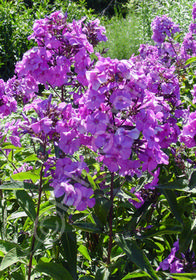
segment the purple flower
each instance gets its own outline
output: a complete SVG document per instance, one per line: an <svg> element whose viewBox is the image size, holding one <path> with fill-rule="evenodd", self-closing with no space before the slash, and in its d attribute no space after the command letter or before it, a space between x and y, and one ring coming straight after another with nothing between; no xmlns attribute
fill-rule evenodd
<svg viewBox="0 0 196 280"><path fill-rule="evenodd" d="M164 42L166 37L166 36L170 37L177 32L180 32L179 26L174 23L173 22L171 18L169 18L165 15L161 16L157 16L154 20L151 25L153 31L153 35L152 38L156 43L160 44Z"/></svg>
<svg viewBox="0 0 196 280"><path fill-rule="evenodd" d="M193 4L192 15L194 22L196 18L196 3Z"/></svg>
<svg viewBox="0 0 196 280"><path fill-rule="evenodd" d="M190 114L187 124L184 126L180 136L179 137L180 141L185 143L185 145L189 148L195 147L196 145L196 114L195 112Z"/></svg>

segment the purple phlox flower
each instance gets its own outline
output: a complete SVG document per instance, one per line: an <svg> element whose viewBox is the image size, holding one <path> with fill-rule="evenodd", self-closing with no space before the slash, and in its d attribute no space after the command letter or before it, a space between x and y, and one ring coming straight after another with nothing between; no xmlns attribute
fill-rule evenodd
<svg viewBox="0 0 196 280"><path fill-rule="evenodd" d="M15 99L12 97L8 95L4 94L3 94L1 95L0 96L0 118L6 116L10 115L11 113L16 111L17 107L17 103Z"/></svg>
<svg viewBox="0 0 196 280"><path fill-rule="evenodd" d="M104 33L106 32L105 27L101 26L100 25L100 21L99 19L95 19L95 20L89 22L85 24L82 30L83 33L86 34L88 40L93 46L94 47L99 43L97 42L103 41L107 41L107 38Z"/></svg>
<svg viewBox="0 0 196 280"><path fill-rule="evenodd" d="M174 24L171 18L169 18L165 15L162 16L157 16L153 21L151 24L152 30L153 30L153 34L152 38L156 43L160 44L164 42L167 34L168 37L170 37L177 32L180 32L179 25Z"/></svg>
<svg viewBox="0 0 196 280"><path fill-rule="evenodd" d="M189 29L190 33L196 34L196 23L192 23L189 25Z"/></svg>
<svg viewBox="0 0 196 280"><path fill-rule="evenodd" d="M119 128L115 134L114 137L114 145L115 153L118 153L121 158L124 159L128 159L132 153L131 148L134 141L136 139L139 137L140 132L135 128L129 131L122 128Z"/></svg>
<svg viewBox="0 0 196 280"><path fill-rule="evenodd" d="M180 136L179 135L179 140L185 144L188 148L191 148L196 146L196 114L195 112L190 114L187 124L184 126Z"/></svg>
<svg viewBox="0 0 196 280"><path fill-rule="evenodd" d="M182 260L176 257L176 252L179 251L179 240L177 240L173 245L173 249L172 247L171 252L166 259L165 259L160 263L158 268L156 269L157 271L161 269L164 270L169 270L171 274L172 273L179 273L184 272L184 264ZM183 254L182 255L183 257Z"/></svg>
<svg viewBox="0 0 196 280"><path fill-rule="evenodd" d="M196 41L193 36L193 34L194 33L190 32L186 34L183 41L181 48L181 55L184 60L186 60L191 57L194 56L195 56L196 52Z"/></svg>
<svg viewBox="0 0 196 280"><path fill-rule="evenodd" d="M175 123L169 123L169 122L162 125L160 130L157 134L157 136L159 140L159 144L162 148L166 148L169 147L170 144L178 142L177 141L178 137L180 134L180 130L177 124Z"/></svg>
<svg viewBox="0 0 196 280"><path fill-rule="evenodd" d="M74 186L76 193L77 197L74 202L73 204L76 208L77 210L82 211L86 209L87 207L91 208L94 207L95 203L95 198L91 198L91 197L93 194L93 190L89 188L87 188L78 183L77 182Z"/></svg>
<svg viewBox="0 0 196 280"><path fill-rule="evenodd" d="M150 181L152 182L147 184L143 187L146 189L153 189L151 190L155 189L156 185L158 184L159 178L158 179L160 172L160 168L159 168L155 171L153 172L155 173L149 172L151 176L152 175L154 177L152 181Z"/></svg>
<svg viewBox="0 0 196 280"><path fill-rule="evenodd" d="M139 191L137 192L134 190L137 188L133 187L130 191L136 198L137 199L132 199L134 198L127 200L131 203L132 203L135 208L140 208L144 203L144 199L142 197L140 192Z"/></svg>
<svg viewBox="0 0 196 280"><path fill-rule="evenodd" d="M115 109L120 110L122 110L126 108L132 104L131 97L131 95L129 91L127 90L122 90L118 89L114 91L110 97L110 101L113 105Z"/></svg>
<svg viewBox="0 0 196 280"><path fill-rule="evenodd" d="M33 166L31 166L27 163L24 163L22 166L18 167L17 166L17 170L15 169L13 172L13 174L17 174L17 173L29 171L33 169Z"/></svg>
<svg viewBox="0 0 196 280"><path fill-rule="evenodd" d="M26 52L23 56L22 60L16 64L15 72L19 75L19 77L29 74L34 77L38 82L42 76L49 70L49 66L48 64L51 58L51 53L44 48L42 47L33 47L33 48ZM39 81L42 82L44 81Z"/></svg>
<svg viewBox="0 0 196 280"><path fill-rule="evenodd" d="M97 70L93 69L95 70L89 71L86 72L86 77L88 81L89 87L90 88L93 90L97 91L102 83L106 81L106 76L104 75L99 76L101 75L99 75Z"/></svg>
<svg viewBox="0 0 196 280"><path fill-rule="evenodd" d="M103 134L106 130L108 122L108 118L107 115L99 111L97 111L90 115L88 116L86 120L86 131L91 133L92 134L99 133L101 131Z"/></svg>
<svg viewBox="0 0 196 280"><path fill-rule="evenodd" d="M153 147L152 149L147 148L146 147L145 152L140 153L138 157L143 162L142 165L142 170L143 172L147 170L150 171L154 170L157 166L157 165L162 163L167 165L168 163L168 156L162 151L161 151L159 146L157 144L157 147Z"/></svg>
<svg viewBox="0 0 196 280"><path fill-rule="evenodd" d="M193 4L192 15L194 22L196 18L196 2L194 3Z"/></svg>
<svg viewBox="0 0 196 280"><path fill-rule="evenodd" d="M146 44L141 44L139 50L140 55L142 59L146 59L148 57L158 58L158 50L157 46L153 46Z"/></svg>
<svg viewBox="0 0 196 280"><path fill-rule="evenodd" d="M6 94L7 94L14 97L16 100L20 98L22 99L24 104L26 104L31 99L34 97L36 92L38 92L38 84L33 77L29 74L23 78L17 79L17 77L15 76L7 81L5 88Z"/></svg>
<svg viewBox="0 0 196 280"><path fill-rule="evenodd" d="M61 133L59 143L59 148L66 154L72 154L77 151L80 145L80 141L79 138L77 138L78 135L76 131L75 130L71 130L73 131L63 132Z"/></svg>
<svg viewBox="0 0 196 280"><path fill-rule="evenodd" d="M113 135L114 134L100 131L97 131L95 135L93 135L91 144L93 149L96 151L98 148L101 154L103 154L107 153L109 151L113 148L114 140Z"/></svg>
<svg viewBox="0 0 196 280"><path fill-rule="evenodd" d="M196 84L193 85L193 90L191 90L192 95L193 97L193 101L192 101L194 105L196 102Z"/></svg>
<svg viewBox="0 0 196 280"><path fill-rule="evenodd" d="M42 132L46 135L49 134L49 133L52 129L52 120L47 117L46 117L32 124L31 123L31 127L35 134L40 134L38 133Z"/></svg>
<svg viewBox="0 0 196 280"><path fill-rule="evenodd" d="M120 162L119 155L117 154L107 154L109 155L105 155L103 159L103 163L107 166L111 173L112 172L117 172L119 170L119 166L121 161Z"/></svg>
<svg viewBox="0 0 196 280"><path fill-rule="evenodd" d="M5 83L3 79L0 79L0 98L4 95L5 91Z"/></svg>
<svg viewBox="0 0 196 280"><path fill-rule="evenodd" d="M96 91L91 89L86 92L86 96L84 96L84 103L86 103L87 108L93 110L98 109L102 102L103 103L105 100L105 96Z"/></svg>
<svg viewBox="0 0 196 280"><path fill-rule="evenodd" d="M8 138L10 138L12 145L16 146L17 147L21 147L20 139L21 138L15 135L12 135Z"/></svg>

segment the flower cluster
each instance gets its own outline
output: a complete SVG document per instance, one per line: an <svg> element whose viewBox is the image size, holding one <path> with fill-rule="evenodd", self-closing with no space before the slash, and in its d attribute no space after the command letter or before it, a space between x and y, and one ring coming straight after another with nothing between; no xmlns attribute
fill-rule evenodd
<svg viewBox="0 0 196 280"><path fill-rule="evenodd" d="M13 96L6 92L5 83L1 78L0 81L0 118L10 115L11 113L16 111L17 107L17 103Z"/></svg>
<svg viewBox="0 0 196 280"><path fill-rule="evenodd" d="M85 18L79 21L74 21L71 23L67 23L67 16L60 11L52 13L48 18L35 21L33 28L33 34L29 36L29 39L33 39L37 42L38 46L33 48L25 53L22 60L16 64L16 72L19 78L28 76L29 75L33 77L37 82L47 86L49 85L53 87L60 87L66 84L76 85L78 82L84 86L88 85L87 84L85 73L91 66L90 54L93 53L93 47L96 46L99 41L105 41L106 37L104 34L105 30L103 27L99 27L99 20L92 21L86 24L85 22Z"/></svg>
<svg viewBox="0 0 196 280"><path fill-rule="evenodd" d="M93 195L93 190L86 186L86 182L79 178L83 169L87 168L84 162L72 162L70 158L59 158L56 163L56 169L53 182L51 184L54 188L54 193L57 198L64 195L63 202L68 206L74 205L76 209L80 211L84 210L88 207L92 208L95 204L95 199L90 197Z"/></svg>
<svg viewBox="0 0 196 280"><path fill-rule="evenodd" d="M166 37L166 36L171 37L177 32L180 32L179 26L173 23L172 19L169 18L165 15L161 16L163 17L157 16L155 19L152 23L151 26L153 31L153 35L152 38L156 43L160 44L164 42Z"/></svg>
<svg viewBox="0 0 196 280"><path fill-rule="evenodd" d="M35 21L33 32L28 38L37 41L37 46L26 52L21 61L16 64L16 75L5 83L1 80L0 85L1 103L0 108L4 117L16 109L16 101L22 101L25 106L21 119L14 122L10 127L12 133L10 139L14 145L20 146L20 138L27 134L39 140L49 159L51 149L55 148L55 164L56 172L51 171L52 183L56 196L64 195L64 204L73 205L78 209L83 209L88 206L92 207L95 201L91 197L93 191L83 184L75 179L82 176L77 170L76 162L70 159L83 145L97 153L97 159L102 163L103 167L122 176L133 175L141 176L143 172L147 172L155 178L139 192L132 191L140 201L135 207L140 207L151 193L158 182L159 170L159 165L168 163L169 158L165 151L172 143L176 143L179 139L187 144L187 147L193 147L195 142L193 129L194 125L194 114L190 115L189 123L185 126L181 133L178 124L178 119L184 115L180 98L180 80L177 74L180 61L185 58L185 39L181 48L173 39L173 35L180 31L178 26L165 16L155 18L152 24L154 41L158 44L155 46L141 45L139 56L133 56L128 60L122 60L106 58L97 53L97 61L92 61L90 56L98 42L106 40L104 27L99 26L98 19L87 23L85 18L71 23L67 23L67 16L61 12L55 12L44 19ZM45 100L37 98L38 86L41 84L52 90L52 94ZM58 168L63 171L59 174ZM191 32L195 32L192 26Z"/></svg>
<svg viewBox="0 0 196 280"><path fill-rule="evenodd" d="M169 270L171 274L172 273L192 272L195 270L196 266L196 264L194 254L189 251L185 254L181 253L180 255L179 250L179 240L178 240L173 244L173 249L172 247L171 252L166 259L165 259L160 263L158 268L156 269L158 270L162 269L163 270ZM191 271L190 269L191 267Z"/></svg>

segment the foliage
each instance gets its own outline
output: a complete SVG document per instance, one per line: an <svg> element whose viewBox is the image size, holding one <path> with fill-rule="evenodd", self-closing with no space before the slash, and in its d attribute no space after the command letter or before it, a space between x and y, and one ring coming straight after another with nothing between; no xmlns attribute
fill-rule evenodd
<svg viewBox="0 0 196 280"><path fill-rule="evenodd" d="M108 41L100 43L99 47L98 45L99 50L103 49L103 48L107 50L105 55L103 56L108 56L112 58L125 59L129 59L133 53L137 54L140 45L143 41L144 40L138 38L138 34L140 33L139 26L137 20L137 18L133 13L130 17L129 15L125 18L123 18L120 14L113 16L110 20L108 19L106 20L102 19L101 21L104 25L106 29L106 33L108 40Z"/></svg>

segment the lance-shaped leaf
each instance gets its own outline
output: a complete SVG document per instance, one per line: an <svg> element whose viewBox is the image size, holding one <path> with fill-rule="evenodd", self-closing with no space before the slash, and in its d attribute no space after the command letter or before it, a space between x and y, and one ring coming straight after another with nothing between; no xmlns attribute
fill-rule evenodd
<svg viewBox="0 0 196 280"><path fill-rule="evenodd" d="M132 262L136 264L139 267L145 272L149 274L153 280L159 280L159 279L152 267L148 259L144 253L138 246L135 240L134 240L130 238L126 238L126 240L121 234L117 240L117 242Z"/></svg>
<svg viewBox="0 0 196 280"><path fill-rule="evenodd" d="M180 214L179 208L174 191L168 190L164 190L163 193L165 196L167 200L169 205L172 212L176 218L180 223L183 223L183 221L181 217L181 212Z"/></svg>
<svg viewBox="0 0 196 280"><path fill-rule="evenodd" d="M2 260L0 267L0 271L2 271L14 264L18 262L24 262L25 256L24 252L17 247L16 247L14 248L13 248L6 254Z"/></svg>
<svg viewBox="0 0 196 280"><path fill-rule="evenodd" d="M64 279L69 280L73 280L72 276L71 275L68 270L63 267L64 266L57 263L47 262L40 261L36 267L35 266L35 270L41 273L43 273L51 277L56 280L60 280Z"/></svg>
<svg viewBox="0 0 196 280"><path fill-rule="evenodd" d="M29 218L30 218L34 221L36 217L36 214L35 207L34 203L32 199L28 194L26 191L22 190L17 190L16 193L16 197L18 202L24 211L25 211Z"/></svg>

